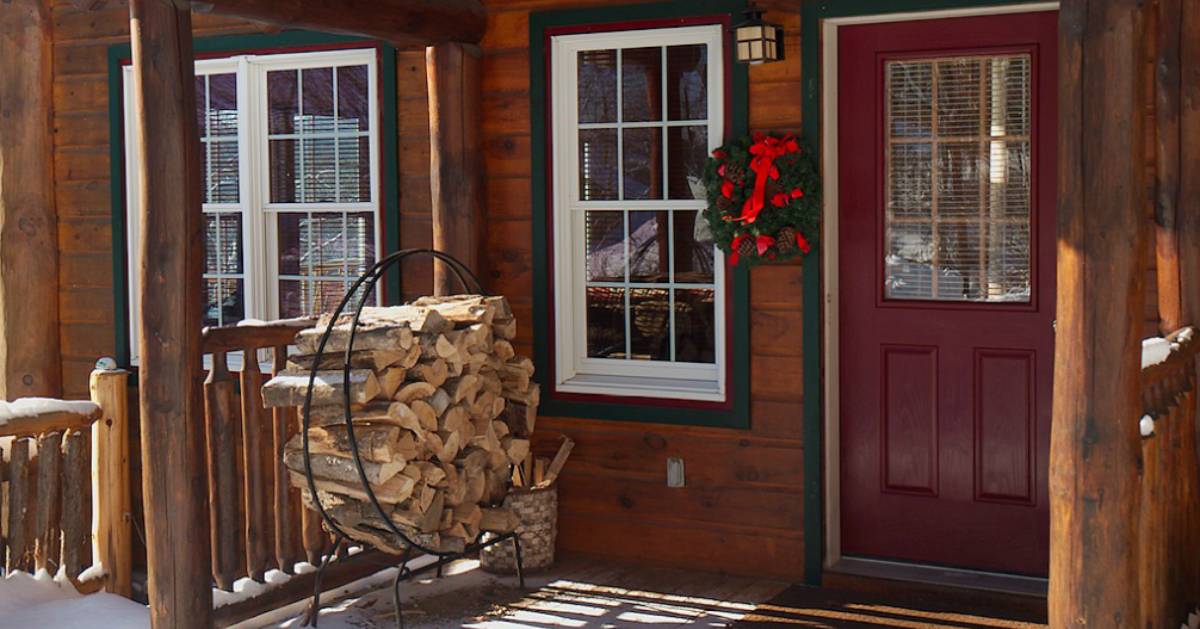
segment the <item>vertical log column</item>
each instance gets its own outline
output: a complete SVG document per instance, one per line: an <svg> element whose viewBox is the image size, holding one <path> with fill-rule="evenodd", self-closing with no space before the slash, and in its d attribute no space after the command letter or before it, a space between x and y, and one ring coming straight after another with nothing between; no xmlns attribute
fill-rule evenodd
<svg viewBox="0 0 1200 629"><path fill-rule="evenodd" d="M1050 476L1051 526L1049 614L1050 626L1132 627L1140 620L1136 544L1137 537L1140 439L1136 424L1140 413L1140 336L1145 288L1139 262L1146 245L1143 232L1144 118L1143 18L1138 0L1065 0L1060 11L1060 87L1058 239L1058 299Z"/></svg>
<svg viewBox="0 0 1200 629"><path fill-rule="evenodd" d="M430 166L432 209L433 247L455 257L482 278L482 248L485 218L483 208L483 162L480 139L481 62L479 49L471 44L447 43L427 48L426 56L431 144ZM434 269L434 291L436 295L454 294L460 290L456 277L445 264L436 263Z"/></svg>
<svg viewBox="0 0 1200 629"><path fill-rule="evenodd" d="M56 213L53 194L52 67L50 3L43 0L6 0L0 10L0 59L8 60L0 77L0 180L0 322L0 400L28 396L59 397L61 390L58 326L58 289Z"/></svg>
<svg viewBox="0 0 1200 629"><path fill-rule="evenodd" d="M1192 1L1160 0L1152 5L1155 9L1155 151L1156 155L1155 208L1158 307L1162 334L1170 333L1185 325L1195 325L1200 311L1200 195L1196 180L1200 175L1200 150L1194 139L1200 135L1200 48L1189 34L1195 32L1200 11ZM1144 619L1172 624L1186 618L1200 583L1200 566L1190 558L1200 552L1200 480L1197 476L1196 410L1193 398L1184 397L1184 404L1192 401L1191 408L1174 409L1157 438L1164 453L1160 461L1145 461L1145 470L1162 470L1160 483L1165 489L1159 503L1142 509L1143 513L1161 512L1167 534L1145 540L1156 548L1149 558L1143 558L1143 566L1157 559L1164 583L1155 589L1143 575L1143 599L1158 602L1157 615L1143 610Z"/></svg>
<svg viewBox="0 0 1200 629"><path fill-rule="evenodd" d="M152 627L210 627L212 601L209 556L208 508L202 386L194 374L201 364L201 309L203 241L198 140L195 112L194 71L190 13L167 0L134 0L130 1L136 136L142 155L139 190L142 231L138 260L142 279L139 343L141 362L140 402L143 482L147 540L148 587Z"/></svg>

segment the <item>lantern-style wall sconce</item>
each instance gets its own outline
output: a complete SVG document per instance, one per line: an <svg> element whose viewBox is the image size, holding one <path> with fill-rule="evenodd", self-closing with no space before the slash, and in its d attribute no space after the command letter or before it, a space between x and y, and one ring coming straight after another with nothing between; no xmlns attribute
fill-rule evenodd
<svg viewBox="0 0 1200 629"><path fill-rule="evenodd" d="M783 29L779 25L766 23L763 19L764 10L752 3L746 10L744 21L735 26L736 54L739 62L757 65L763 63L783 60Z"/></svg>

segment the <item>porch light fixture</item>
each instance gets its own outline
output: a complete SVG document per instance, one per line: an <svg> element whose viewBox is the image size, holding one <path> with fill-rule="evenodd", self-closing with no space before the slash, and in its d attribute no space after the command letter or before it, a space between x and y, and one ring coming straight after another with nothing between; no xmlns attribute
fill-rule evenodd
<svg viewBox="0 0 1200 629"><path fill-rule="evenodd" d="M736 44L736 55L739 62L756 65L783 59L783 29L779 25L766 23L763 19L764 10L752 3L744 12L745 20L734 27Z"/></svg>

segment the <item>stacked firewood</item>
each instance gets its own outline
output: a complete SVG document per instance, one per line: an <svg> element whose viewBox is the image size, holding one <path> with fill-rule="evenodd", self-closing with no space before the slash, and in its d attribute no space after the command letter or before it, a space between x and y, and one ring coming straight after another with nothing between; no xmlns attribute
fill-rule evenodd
<svg viewBox="0 0 1200 629"><path fill-rule="evenodd" d="M540 394L530 359L516 355L512 343L517 323L504 297L463 296L423 298L404 306L363 309L350 358L350 412L362 466L372 490L394 524L421 545L447 551L459 550L483 531L506 532L516 527L516 517L500 506L511 484L514 470L528 459ZM290 357L288 369L263 386L263 399L267 406L303 406L321 338L332 324L333 330L322 355L312 393L309 446L312 474L320 503L346 533L365 543L394 552L403 550L402 542L382 519L362 486L345 423L344 360L352 324L348 314L333 322L328 315L295 337L299 353ZM302 441L299 433L287 443L284 459L294 485L300 487L311 507Z"/></svg>

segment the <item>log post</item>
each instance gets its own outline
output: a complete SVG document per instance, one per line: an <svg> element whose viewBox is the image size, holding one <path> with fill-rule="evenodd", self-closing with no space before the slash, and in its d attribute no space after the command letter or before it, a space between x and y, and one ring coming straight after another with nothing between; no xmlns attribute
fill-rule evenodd
<svg viewBox="0 0 1200 629"><path fill-rule="evenodd" d="M92 484L94 561L103 565L108 574L106 591L127 597L132 596L132 530L129 441L128 372L123 370L97 370L92 372L90 379L91 400L101 408L101 417L92 426Z"/></svg>
<svg viewBox="0 0 1200 629"><path fill-rule="evenodd" d="M8 0L0 11L0 58L11 60L0 75L0 184L0 301L0 400L32 396L58 397L61 393L61 372L58 330L58 255L53 180L51 8L45 0Z"/></svg>
<svg viewBox="0 0 1200 629"><path fill-rule="evenodd" d="M432 212L433 247L455 257L482 278L482 246L484 229L483 162L480 136L481 66L480 50L475 46L450 43L430 47L426 50L430 135L430 169ZM463 292L455 276L446 265L439 262L434 265L434 294L446 295Z"/></svg>
<svg viewBox="0 0 1200 629"><path fill-rule="evenodd" d="M138 260L141 278L139 353L141 357L140 407L143 492L146 517L148 588L152 627L210 627L212 609L202 385L194 375L201 364L203 228L202 224L199 139L196 126L191 18L187 7L165 0L132 0L130 4L136 141L141 151L139 195L142 229Z"/></svg>
<svg viewBox="0 0 1200 629"><path fill-rule="evenodd" d="M1050 626L1132 626L1140 620L1137 562L1137 539L1140 437L1136 426L1140 411L1140 337L1145 288L1140 263L1146 242L1142 220L1144 203L1143 18L1138 0L1067 0L1061 4L1059 57L1058 292L1050 474L1051 547L1049 601Z"/></svg>

